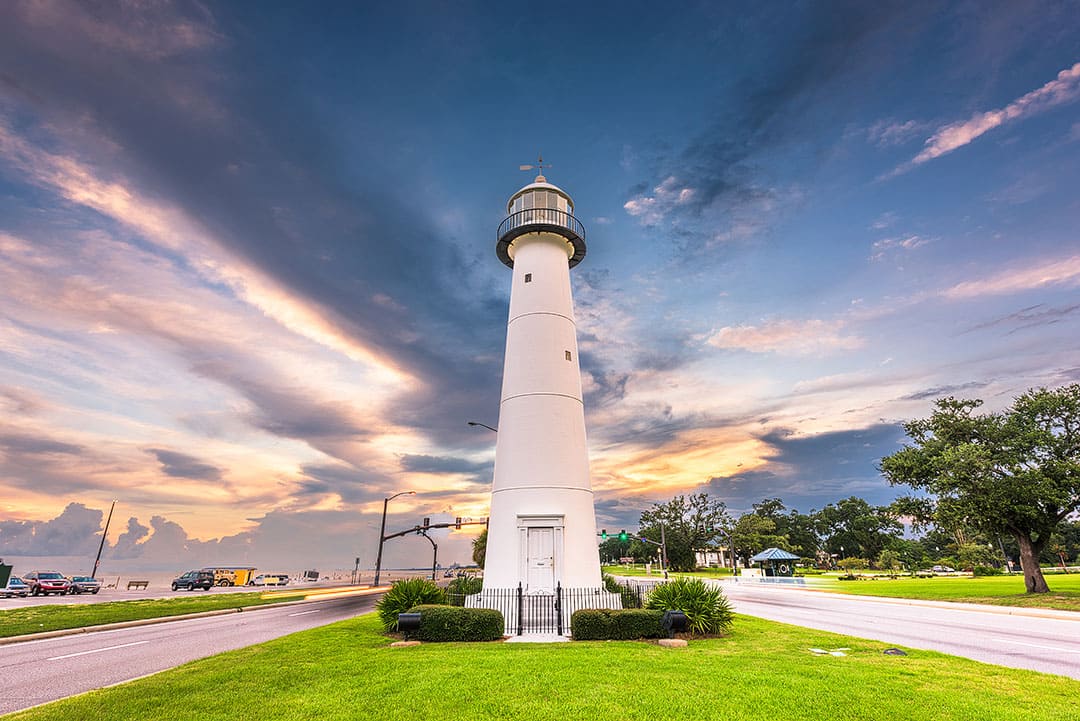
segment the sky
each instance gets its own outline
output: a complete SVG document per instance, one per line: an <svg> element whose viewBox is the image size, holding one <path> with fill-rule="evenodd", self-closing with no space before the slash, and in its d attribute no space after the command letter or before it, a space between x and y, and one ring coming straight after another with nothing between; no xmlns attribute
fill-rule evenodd
<svg viewBox="0 0 1080 721"><path fill-rule="evenodd" d="M902 492L883 481L876 464L904 443L903 421L927 415L940 397L980 398L994 411L1025 390L1080 380L1080 2L914 2L324 3L10 0L0 8L0 557L93 557L111 501L117 501L103 564L166 569L249 562L285 568L373 566L384 497L413 490L389 503L388 530L488 514L494 435L466 421L497 425L510 276L493 251L508 198L535 175L517 169L543 155L548 180L569 192L586 231L588 255L572 274L598 525L634 529L641 510L677 494L707 492L737 513L770 496L806 513L853 494L883 504ZM389 565L422 566L431 556L428 541L412 536L387 544ZM465 562L476 527L436 534L441 560Z"/></svg>

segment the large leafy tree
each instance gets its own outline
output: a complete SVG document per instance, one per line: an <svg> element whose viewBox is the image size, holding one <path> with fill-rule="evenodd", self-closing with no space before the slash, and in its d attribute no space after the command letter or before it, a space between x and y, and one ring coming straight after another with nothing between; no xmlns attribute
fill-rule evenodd
<svg viewBox="0 0 1080 721"><path fill-rule="evenodd" d="M668 565L672 570L681 571L693 570L696 564L695 551L709 547L720 536L720 529L730 524L725 504L709 497L706 493L676 497L667 503L657 504L641 514L639 535L657 543L666 540Z"/></svg>
<svg viewBox="0 0 1080 721"><path fill-rule="evenodd" d="M736 522L731 532L731 538L735 549L735 553L745 566L750 557L770 547L783 547L787 545L786 538L776 533L776 522L771 518L751 512L742 515Z"/></svg>
<svg viewBox="0 0 1080 721"><path fill-rule="evenodd" d="M945 527L971 527L992 535L1009 533L1016 541L1028 593L1048 592L1038 559L1061 522L1080 507L1080 384L1073 384L1054 390L1036 389L1017 397L1009 408L999 413L976 414L981 400L939 399L930 417L903 424L912 443L882 460L881 470L890 483L908 485L930 497L911 499L910 506L921 519Z"/></svg>
<svg viewBox="0 0 1080 721"><path fill-rule="evenodd" d="M877 559L882 551L892 546L899 538L903 529L893 510L887 507L873 506L863 499L853 496L828 505L816 513L816 518L828 552L842 556L860 556L867 559Z"/></svg>
<svg viewBox="0 0 1080 721"><path fill-rule="evenodd" d="M753 514L772 521L774 525L774 535L780 537L772 545L805 557L814 557L820 545L820 539L817 532L817 522L813 516L799 513L796 509L788 509L779 498L767 498L753 505Z"/></svg>

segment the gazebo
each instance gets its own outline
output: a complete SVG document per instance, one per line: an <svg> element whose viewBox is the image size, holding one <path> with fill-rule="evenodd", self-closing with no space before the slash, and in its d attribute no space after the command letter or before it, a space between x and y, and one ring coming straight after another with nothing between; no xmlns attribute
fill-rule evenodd
<svg viewBox="0 0 1080 721"><path fill-rule="evenodd" d="M793 562L799 560L800 557L778 548L772 547L750 558L750 563L760 563L765 576L793 576Z"/></svg>

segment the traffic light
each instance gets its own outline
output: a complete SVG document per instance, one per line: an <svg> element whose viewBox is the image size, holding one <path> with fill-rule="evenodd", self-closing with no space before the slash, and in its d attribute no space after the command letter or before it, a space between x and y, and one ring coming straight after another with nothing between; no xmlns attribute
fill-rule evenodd
<svg viewBox="0 0 1080 721"><path fill-rule="evenodd" d="M618 537L620 541L624 542L628 540L628 535L624 528L623 530L621 530Z"/></svg>
<svg viewBox="0 0 1080 721"><path fill-rule="evenodd" d="M608 536L607 533L606 529L602 529L600 534L602 539L606 541Z"/></svg>
<svg viewBox="0 0 1080 721"><path fill-rule="evenodd" d="M428 528L430 524L430 518L428 517L424 517L423 520L423 526L424 528Z"/></svg>
<svg viewBox="0 0 1080 721"><path fill-rule="evenodd" d="M459 530L460 530L462 521L462 517L456 517L455 522L455 528Z"/></svg>

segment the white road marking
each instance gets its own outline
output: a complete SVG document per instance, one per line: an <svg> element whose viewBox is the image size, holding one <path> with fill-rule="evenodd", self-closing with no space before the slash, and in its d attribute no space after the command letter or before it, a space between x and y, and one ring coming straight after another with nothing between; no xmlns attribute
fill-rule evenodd
<svg viewBox="0 0 1080 721"><path fill-rule="evenodd" d="M288 617L293 617L305 615L319 612L322 609L315 609L317 610L312 610L301 612L288 614Z"/></svg>
<svg viewBox="0 0 1080 721"><path fill-rule="evenodd" d="M96 649L64 655L48 658L45 660L52 661L59 660L91 654L149 643L148 640L134 642L113 646Z"/></svg>
<svg viewBox="0 0 1080 721"><path fill-rule="evenodd" d="M1028 643L1003 639L993 639L999 642L1050 650L1065 653L1080 653L1080 650L1076 649L1069 649L1046 645Z"/></svg>

